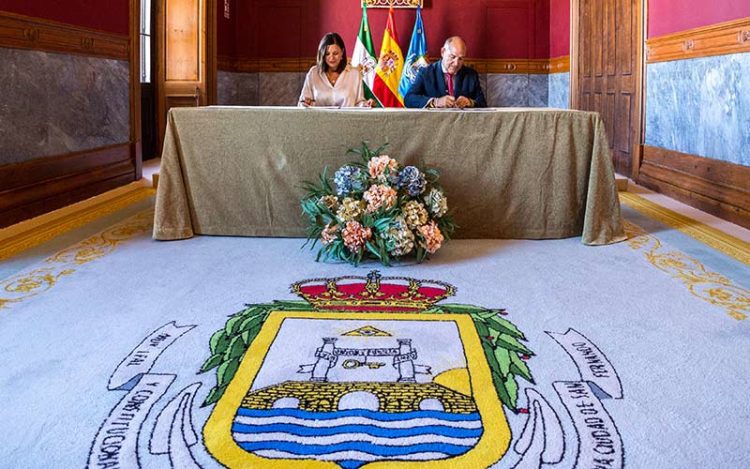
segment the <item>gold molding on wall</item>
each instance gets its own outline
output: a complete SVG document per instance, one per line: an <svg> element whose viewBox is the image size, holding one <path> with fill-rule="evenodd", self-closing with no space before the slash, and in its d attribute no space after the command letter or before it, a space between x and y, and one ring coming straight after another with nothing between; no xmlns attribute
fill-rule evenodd
<svg viewBox="0 0 750 469"><path fill-rule="evenodd" d="M569 71L570 65L569 55L550 59L467 59L466 64L472 67L479 73L508 74L544 74L564 72ZM218 60L218 69L223 71L244 73L307 72L315 63L315 57L281 58L235 58L220 56ZM429 57L431 63L437 61L440 57Z"/></svg>
<svg viewBox="0 0 750 469"><path fill-rule="evenodd" d="M50 52L59 52L124 60L129 60L129 35L116 34L88 28L61 23L45 19L29 17L8 12L0 11L0 47L29 49Z"/></svg>
<svg viewBox="0 0 750 469"><path fill-rule="evenodd" d="M746 52L750 52L750 17L740 19L692 29L653 38L647 39L647 63L653 63L683 59L704 57Z"/></svg>
<svg viewBox="0 0 750 469"><path fill-rule="evenodd" d="M397 8L415 8L423 6L423 0L364 0L361 2L366 4L368 8L388 8L392 7Z"/></svg>
<svg viewBox="0 0 750 469"><path fill-rule="evenodd" d="M480 73L507 74L549 74L550 59L467 59L465 63L473 68Z"/></svg>
<svg viewBox="0 0 750 469"><path fill-rule="evenodd" d="M570 71L570 56L568 55L566 56L562 56L549 59L550 63L549 68L549 73L561 73Z"/></svg>
<svg viewBox="0 0 750 469"><path fill-rule="evenodd" d="M243 73L256 73L260 72L269 73L276 73L285 72L289 73L306 72L316 63L315 57L279 58L234 58L223 56L218 56L218 70Z"/></svg>

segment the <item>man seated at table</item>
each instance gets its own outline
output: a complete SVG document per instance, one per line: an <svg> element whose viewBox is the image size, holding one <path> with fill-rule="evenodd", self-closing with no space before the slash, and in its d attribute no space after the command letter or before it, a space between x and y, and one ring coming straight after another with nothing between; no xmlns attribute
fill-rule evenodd
<svg viewBox="0 0 750 469"><path fill-rule="evenodd" d="M411 108L451 108L486 107L486 102L480 85L478 73L470 67L464 67L463 63L466 52L466 44L460 37L454 36L447 39L441 49L441 60L421 69L404 98L405 106Z"/></svg>

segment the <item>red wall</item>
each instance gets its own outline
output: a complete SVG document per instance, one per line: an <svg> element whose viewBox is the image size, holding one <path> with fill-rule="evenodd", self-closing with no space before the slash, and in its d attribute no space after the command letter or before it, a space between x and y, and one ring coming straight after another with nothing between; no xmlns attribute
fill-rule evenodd
<svg viewBox="0 0 750 469"><path fill-rule="evenodd" d="M444 39L452 35L459 35L466 39L469 58L549 58L550 0L426 0L422 13L428 45L428 55L438 56ZM334 31L340 33L347 45L347 53L351 55L359 28L361 17L360 2L355 0L247 0L237 3L235 55L239 57L287 57L314 56L320 39L325 32ZM415 19L415 9L395 9L396 33L403 52L407 51ZM388 10L371 8L367 12L376 53L379 51Z"/></svg>
<svg viewBox="0 0 750 469"><path fill-rule="evenodd" d="M237 0L230 0L230 19L224 17L224 1L216 1L217 7L217 55L230 57L235 56L235 29L237 14Z"/></svg>
<svg viewBox="0 0 750 469"><path fill-rule="evenodd" d="M128 24L129 16L129 0L68 0L52 1L30 0L0 0L0 10L86 27L125 35L129 34Z"/></svg>
<svg viewBox="0 0 750 469"><path fill-rule="evenodd" d="M552 58L570 55L570 0L550 0L550 58Z"/></svg>
<svg viewBox="0 0 750 469"><path fill-rule="evenodd" d="M750 0L649 0L648 7L648 37L654 37L694 28L746 17L750 17Z"/></svg>

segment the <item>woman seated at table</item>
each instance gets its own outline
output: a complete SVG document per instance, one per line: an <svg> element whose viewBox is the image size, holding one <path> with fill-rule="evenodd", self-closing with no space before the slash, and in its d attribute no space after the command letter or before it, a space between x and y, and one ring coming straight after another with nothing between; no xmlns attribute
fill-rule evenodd
<svg viewBox="0 0 750 469"><path fill-rule="evenodd" d="M328 33L320 41L317 57L317 64L308 71L299 100L299 106L309 107L318 106L355 107L353 106L372 107L372 101L365 99L361 75L358 70L347 63L347 57L344 42L338 33Z"/></svg>

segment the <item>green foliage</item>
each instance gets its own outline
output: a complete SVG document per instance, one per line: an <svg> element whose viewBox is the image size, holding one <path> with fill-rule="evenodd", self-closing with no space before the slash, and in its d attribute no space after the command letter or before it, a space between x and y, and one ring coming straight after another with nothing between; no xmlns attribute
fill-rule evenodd
<svg viewBox="0 0 750 469"><path fill-rule="evenodd" d="M244 309L229 317L224 327L213 334L209 342L211 355L200 368L200 374L216 368L217 385L212 388L203 404L205 407L218 401L225 391L226 387L235 375L240 363L248 348L259 332L270 311L282 311L286 310L305 311L310 311L314 309L307 301L275 301L271 303L257 304L248 304Z"/></svg>
<svg viewBox="0 0 750 469"><path fill-rule="evenodd" d="M434 313L467 314L471 316L481 342L482 348L490 368L494 385L498 396L503 404L514 412L518 410L518 377L534 384L534 379L525 360L535 354L521 342L526 340L524 335L513 323L499 315L505 310L483 308L479 306L464 304L442 304L431 307L427 312Z"/></svg>
<svg viewBox="0 0 750 469"><path fill-rule="evenodd" d="M426 235L414 227L407 228L397 223L405 216L404 207L410 201L417 201L424 207L428 206L425 196L432 189L443 191L438 182L440 175L436 168L428 168L420 171L426 182L424 192L412 197L398 182L398 174L403 168L399 165L396 170L387 169L384 176L377 178L369 177L368 164L372 158L380 156L387 147L386 143L375 149L370 149L366 141L360 147L351 149L346 153L360 156L358 160L345 164L361 171L361 178L356 178L364 188L347 193L346 197L361 201L366 190L375 185L385 185L396 191L396 203L391 207L382 206L371 213L364 213L352 218L344 218L336 211L345 198L337 193L333 176L329 176L328 167L324 168L317 181L306 181L301 185L305 193L300 202L302 214L308 219L307 239L303 247L309 245L311 250L318 247L316 261L340 261L357 265L366 259L377 260L388 267L408 254L420 263L429 257ZM445 242L451 239L457 227L450 212L437 211L429 214L428 221L434 221ZM342 233L348 221L358 222L363 230L370 230L370 239L354 247L345 245ZM410 239L414 246L410 249L403 247L410 244L403 237ZM396 242L394 237L403 236Z"/></svg>
<svg viewBox="0 0 750 469"><path fill-rule="evenodd" d="M482 348L491 372L493 382L497 394L503 404L514 412L518 410L518 377L534 384L534 379L528 365L525 360L535 354L521 342L526 340L524 334L508 320L500 316L505 310L492 309L466 304L440 304L428 309L424 313L439 314L467 314L471 317L480 339ZM301 301L277 301L261 304L247 304L246 308L229 317L224 327L213 334L209 341L210 355L200 369L200 374L216 368L217 384L210 391L202 406L214 404L219 400L234 376L247 350L260 331L263 324L271 311L314 311L313 306L307 302ZM381 248L373 246L376 251Z"/></svg>
<svg viewBox="0 0 750 469"><path fill-rule="evenodd" d="M361 147L357 148L349 149L346 154L355 154L359 155L362 161L361 163L351 163L360 167L366 169L369 162L371 158L378 156L385 150L389 144L388 141L376 149L371 151L368 146L367 142L362 142Z"/></svg>

